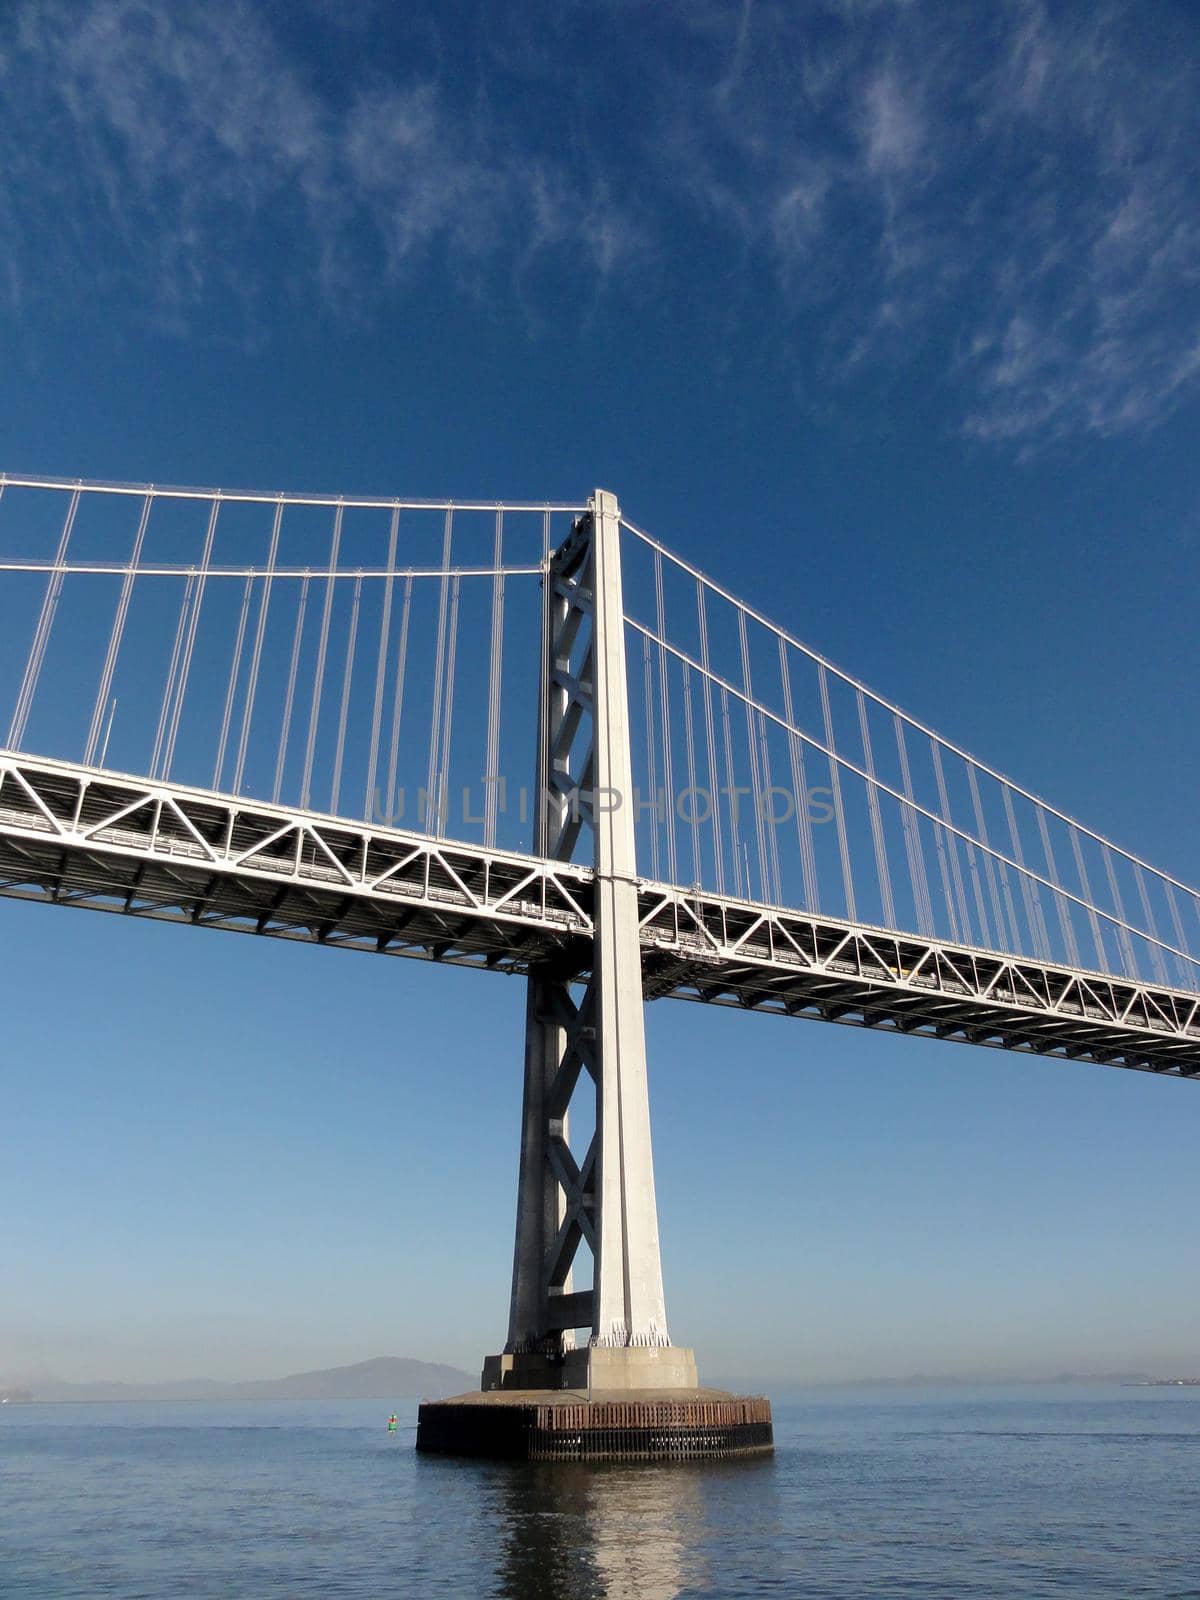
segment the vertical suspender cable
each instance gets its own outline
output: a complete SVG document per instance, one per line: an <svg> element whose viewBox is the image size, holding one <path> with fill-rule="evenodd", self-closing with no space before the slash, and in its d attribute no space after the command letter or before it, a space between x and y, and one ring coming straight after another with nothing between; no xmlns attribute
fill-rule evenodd
<svg viewBox="0 0 1200 1600"><path fill-rule="evenodd" d="M1015 928L1011 934L1007 933L1001 898L997 886L996 865L993 860L974 763L968 762L967 768L968 778L979 841L982 847L984 867L995 924L997 943L1001 945L1008 939L1014 952L1019 949Z"/></svg>
<svg viewBox="0 0 1200 1600"><path fill-rule="evenodd" d="M666 833L668 876L671 883L678 883L676 835L675 793L673 776L672 739L673 732L670 711L670 699L667 651L663 642L666 638L662 554L655 551L655 564L657 628L659 637L659 682L663 747L663 773L666 808Z"/></svg>
<svg viewBox="0 0 1200 1600"><path fill-rule="evenodd" d="M964 841L964 845L972 887L973 898L977 916L980 935L979 945L986 947L991 943L991 933L983 893L979 868L979 857L983 852L977 848L975 843ZM967 766L969 780L973 783L973 775L968 761ZM1002 936L998 925L997 930L997 940L1002 942ZM989 869L991 864L989 858L985 856L985 860ZM976 809L978 821L978 806L976 798ZM993 883L993 900L995 899Z"/></svg>
<svg viewBox="0 0 1200 1600"><path fill-rule="evenodd" d="M788 735L802 875L806 909L816 912L819 908L819 892L803 743L797 732L786 643L781 633L778 642L785 715L788 725Z"/></svg>
<svg viewBox="0 0 1200 1600"><path fill-rule="evenodd" d="M228 675L225 699L211 786L215 790L220 790L228 738L237 686L240 674L240 667L254 578L252 574L248 574L245 582L230 670Z"/></svg>
<svg viewBox="0 0 1200 1600"><path fill-rule="evenodd" d="M766 801L764 824L766 832L769 863L772 875L772 896L774 905L782 904L783 894L781 880L778 841L778 822L774 815L773 798L774 793L766 717L760 712L756 712L757 718L764 797Z"/></svg>
<svg viewBox="0 0 1200 1600"><path fill-rule="evenodd" d="M118 701L116 696L114 696L109 707L108 714L104 726L104 732L99 754L99 766L106 767L109 742Z"/></svg>
<svg viewBox="0 0 1200 1600"><path fill-rule="evenodd" d="M1181 916L1173 885L1164 879L1164 887L1173 926L1177 946L1181 951L1190 953L1190 947L1187 941ZM1179 955L1177 962L1181 983L1186 987L1195 988L1197 979L1197 972Z"/></svg>
<svg viewBox="0 0 1200 1600"><path fill-rule="evenodd" d="M709 799L713 838L713 851L716 891L722 895L725 891L724 856L718 780L717 756L712 698L712 683L709 674L709 645L706 608L703 582L696 580L696 590L703 676L705 731L710 790Z"/></svg>
<svg viewBox="0 0 1200 1600"><path fill-rule="evenodd" d="M452 579L448 633L443 715L441 720L442 732L440 766L437 782L437 804L438 832L447 833L452 739L455 703L455 684L461 577L456 573Z"/></svg>
<svg viewBox="0 0 1200 1600"><path fill-rule="evenodd" d="M657 880L660 876L659 829L660 820L658 807L659 793L652 669L649 638L643 635L643 669L647 758L651 805L651 858L652 876Z"/></svg>
<svg viewBox="0 0 1200 1600"><path fill-rule="evenodd" d="M200 616L205 594L218 518L222 502L219 497L213 499L203 548L200 568L193 594L185 645L179 672L167 736L163 751L161 776L168 779L172 767L182 711L191 669Z"/></svg>
<svg viewBox="0 0 1200 1600"><path fill-rule="evenodd" d="M397 665L393 699L389 755L386 820L389 826L394 826L403 811L403 805L397 813L397 777L406 674L406 666L413 587L413 578L408 576L405 582L401 612L401 621L397 652Z"/></svg>
<svg viewBox="0 0 1200 1600"><path fill-rule="evenodd" d="M972 843L966 842L964 845L972 887L973 898L980 932L979 945L985 948L990 942L991 935L983 895L978 863L980 853Z"/></svg>
<svg viewBox="0 0 1200 1600"><path fill-rule="evenodd" d="M493 582L485 768L484 843L490 847L496 845L499 793L501 780L499 747L502 688L504 613L505 588L502 569L503 559L504 513L498 509L496 516L493 563L495 570Z"/></svg>
<svg viewBox="0 0 1200 1600"><path fill-rule="evenodd" d="M1071 903L1059 894L1055 894L1054 900L1067 958L1071 965L1078 967L1080 963L1080 955L1071 914ZM1053 849L1044 808L1039 801L1036 807L1038 827L1049 876L1054 884L1061 888L1062 884Z"/></svg>
<svg viewBox="0 0 1200 1600"><path fill-rule="evenodd" d="M554 820L558 814L557 804L552 810L551 789L551 750L554 730L551 725L551 676L553 671L558 609L554 575L550 564L548 518L544 519L541 590L538 685L537 740L534 782L535 789L531 849L542 856L551 856L561 841L561 830ZM520 812L522 822L526 821L526 809L522 804Z"/></svg>
<svg viewBox="0 0 1200 1600"><path fill-rule="evenodd" d="M915 908L920 931L929 937L936 934L919 824L919 817L912 803L914 796L903 723L899 713L893 713L896 740L901 770L903 790L908 803L900 807Z"/></svg>
<svg viewBox="0 0 1200 1600"><path fill-rule="evenodd" d="M281 793L295 696L295 692L310 583L310 574L304 573L299 594L285 697L284 713L281 724L272 794L273 803L279 804Z"/></svg>
<svg viewBox="0 0 1200 1600"><path fill-rule="evenodd" d="M183 646L185 627L189 612L196 575L194 571L187 575L174 638L172 651L162 698L148 774L153 778L159 776L159 762L163 749L171 703Z"/></svg>
<svg viewBox="0 0 1200 1600"><path fill-rule="evenodd" d="M1125 959L1125 974L1133 979L1139 977L1139 971L1128 930L1124 925L1127 921L1125 910L1114 866L1113 853L1105 843L1102 848L1105 871L1113 901L1119 920L1117 927L1118 942Z"/></svg>
<svg viewBox="0 0 1200 1600"><path fill-rule="evenodd" d="M856 690L858 715L866 769L870 780L866 785L869 814L881 901L885 924L893 929L897 926L883 824L875 779L876 773L865 696L861 689Z"/></svg>
<svg viewBox="0 0 1200 1600"><path fill-rule="evenodd" d="M1200 985L1200 977L1195 964L1179 910L1179 903L1175 896L1173 883L1165 883L1166 897L1166 904L1171 907L1171 920L1179 949L1186 951L1187 959L1182 954L1177 958L1179 967L1179 981L1185 989L1197 989Z"/></svg>
<svg viewBox="0 0 1200 1600"><path fill-rule="evenodd" d="M934 838L944 902L946 906L951 935L956 941L969 940L969 934L960 924L958 904L953 896L948 851L952 839L945 828L935 822L931 825ZM936 778L940 772L940 760L937 740L928 738ZM946 816L946 802L943 782L938 785L940 799L942 803L942 815Z"/></svg>
<svg viewBox="0 0 1200 1600"><path fill-rule="evenodd" d="M1134 863L1134 872L1139 898L1146 921L1147 930L1156 942L1159 937L1157 924L1150 902L1143 870L1140 864ZM1151 962L1156 975L1161 983L1166 984L1168 980L1162 951L1157 943L1151 943L1149 947Z"/></svg>
<svg viewBox="0 0 1200 1600"><path fill-rule="evenodd" d="M690 863L692 886L699 887L702 879L699 834L698 798L692 689L691 685L692 669L686 661L682 668L682 677L685 714L685 745L689 803Z"/></svg>
<svg viewBox="0 0 1200 1600"><path fill-rule="evenodd" d="M1049 942L1045 930L1037 887L1025 872L1025 859L1016 820L1011 788L1007 783L1002 783L1001 789L1014 856L1020 870L1018 878L1032 943L1032 953L1045 960L1050 958Z"/></svg>
<svg viewBox="0 0 1200 1600"><path fill-rule="evenodd" d="M75 489L72 493L57 548L54 567L50 574L8 733L7 746L11 749L20 749L63 584L64 576L62 570L80 500L80 489Z"/></svg>
<svg viewBox="0 0 1200 1600"><path fill-rule="evenodd" d="M431 714L431 731L427 770L426 797L426 831L432 834L439 807L439 799L436 788L440 769L441 722L445 669L445 658L450 579L450 565L453 512L448 508L445 514L437 635L435 651L435 672Z"/></svg>
<svg viewBox="0 0 1200 1600"><path fill-rule="evenodd" d="M985 865L990 887L996 882L999 886L999 893L996 901L998 925L1002 935L1009 940L1009 947L1013 953L1022 953L1022 938L1013 900L1007 867L1002 859L993 862L990 843L984 818L974 766L969 767L969 775L976 818L982 843L989 853L985 855ZM1001 906L1007 914L1007 923L1000 914Z"/></svg>
<svg viewBox="0 0 1200 1600"><path fill-rule="evenodd" d="M561 710L561 694L551 688L555 665L557 641L563 605L557 592L557 578L551 560L550 537L550 517L547 511L543 517L541 568L541 608L539 650L537 737L531 843L533 852L546 857L557 858L565 843L562 798L553 787L553 746L557 729L554 725L555 713ZM595 583L594 521L583 560L581 582L594 591ZM571 523L573 534L583 527L584 518ZM522 824L526 819L526 808L523 803L519 808Z"/></svg>
<svg viewBox="0 0 1200 1600"><path fill-rule="evenodd" d="M1011 947L1014 953L1029 953L1030 947L1022 938L1020 921L1017 916L1008 867L1003 860L998 860L996 865L1003 901L1007 912L1012 942Z"/></svg>
<svg viewBox="0 0 1200 1600"><path fill-rule="evenodd" d="M548 511L543 517L542 542L542 603L538 689L539 693L532 840L532 850L543 855L553 855L562 843L561 810L557 796L552 797L551 785L553 736L551 686L559 612L555 575L551 565L550 542L550 519ZM589 586L594 586L594 544L585 558Z"/></svg>
<svg viewBox="0 0 1200 1600"><path fill-rule="evenodd" d="M391 514L387 560L387 574L384 578L379 640L364 807L364 816L369 820L378 820L379 798L376 793L383 704L385 695L392 605L395 581L395 571L400 511L396 505Z"/></svg>
<svg viewBox="0 0 1200 1600"><path fill-rule="evenodd" d="M254 641L243 709L232 786L234 793L240 793L244 777L250 729L259 677L268 610L277 559L284 505L281 498L277 503L272 527L266 568L256 622Z"/></svg>
<svg viewBox="0 0 1200 1600"><path fill-rule="evenodd" d="M768 877L762 785L755 715L745 609L738 607L739 638L751 783L753 797L757 852L759 871L760 899L768 899ZM747 884L747 897L750 898L750 888Z"/></svg>
<svg viewBox="0 0 1200 1600"><path fill-rule="evenodd" d="M1190 955L1190 946L1187 940L1173 884L1164 879L1163 884L1168 904L1177 945L1180 950Z"/></svg>
<svg viewBox="0 0 1200 1600"><path fill-rule="evenodd" d="M113 678L125 627L138 565L140 560L154 496L148 494L144 499L128 567L124 576L86 743L84 758L84 765L93 765L102 726L109 700Z"/></svg>
<svg viewBox="0 0 1200 1600"><path fill-rule="evenodd" d="M300 805L303 810L310 807L313 767L321 706L331 618L336 584L336 572L343 524L344 506L339 503L335 512L318 645L302 774Z"/></svg>
<svg viewBox="0 0 1200 1600"><path fill-rule="evenodd" d="M1069 827L1072 850L1082 892L1087 904L1087 912L1095 947L1098 971L1104 971L1107 967L1107 956L1099 918L1097 914L1095 898L1090 883L1077 827L1072 822Z"/></svg>
<svg viewBox="0 0 1200 1600"><path fill-rule="evenodd" d="M340 703L330 804L331 814L337 815L339 806L349 708L362 594L362 578L361 573L355 579Z"/></svg>
<svg viewBox="0 0 1200 1600"><path fill-rule="evenodd" d="M726 783L726 790L729 800L729 828L735 892L739 897L750 898L749 878L743 888L743 858L738 821L738 802L735 783L728 689L721 685L721 713Z"/></svg>
<svg viewBox="0 0 1200 1600"><path fill-rule="evenodd" d="M945 846L948 854L963 940L971 944L974 940L958 850L958 840L955 834L948 828L943 830ZM953 824L940 744L935 740L931 740L933 761L941 814L947 824Z"/></svg>
<svg viewBox="0 0 1200 1600"><path fill-rule="evenodd" d="M837 757L827 673L823 663L818 665L819 688L826 745L830 753L830 775L834 806L834 813L845 900L845 915L850 920L856 920L857 912L844 808L842 800L841 779Z"/></svg>

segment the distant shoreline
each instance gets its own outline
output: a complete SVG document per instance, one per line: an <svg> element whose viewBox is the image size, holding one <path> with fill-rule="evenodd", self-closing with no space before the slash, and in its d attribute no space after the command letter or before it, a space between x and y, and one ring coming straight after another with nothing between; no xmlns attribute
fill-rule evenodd
<svg viewBox="0 0 1200 1600"><path fill-rule="evenodd" d="M1122 1385L1124 1387L1146 1387L1157 1388L1200 1387L1200 1378L1178 1379L1152 1379L1132 1380Z"/></svg>
<svg viewBox="0 0 1200 1600"><path fill-rule="evenodd" d="M374 1395L360 1394L301 1396L260 1395L254 1396L150 1396L142 1395L98 1398L78 1398L66 1397L39 1399L35 1396L25 1400L10 1400L7 1407L134 1405L163 1404L180 1405L241 1404L245 1403L260 1404L344 1403L358 1400L393 1404L406 1402L417 1403L432 1396L400 1395L390 1391Z"/></svg>
<svg viewBox="0 0 1200 1600"><path fill-rule="evenodd" d="M393 1402L410 1399L441 1398L472 1386L471 1375L455 1367L398 1357L380 1357L347 1366L296 1373L278 1378L237 1381L197 1378L138 1383L111 1380L73 1381L49 1377L7 1388L9 1403L80 1404L171 1402L237 1402L247 1400L281 1400L293 1402L360 1399Z"/></svg>
<svg viewBox="0 0 1200 1600"><path fill-rule="evenodd" d="M0 1414L11 1406L175 1403L224 1404L252 1401L310 1402L367 1400L388 1403L440 1398L476 1388L472 1375L451 1367L404 1358L384 1357L344 1367L294 1374L281 1378L225 1382L211 1378L136 1384L100 1380L75 1382L48 1378L41 1384L24 1383L0 1390ZM1200 1389L1200 1378L1161 1378L1138 1372L1108 1373L1065 1373L1047 1377L911 1375L906 1377L845 1379L753 1378L721 1379L724 1386L754 1392L829 1394L858 1390L909 1391L1107 1386L1125 1388Z"/></svg>

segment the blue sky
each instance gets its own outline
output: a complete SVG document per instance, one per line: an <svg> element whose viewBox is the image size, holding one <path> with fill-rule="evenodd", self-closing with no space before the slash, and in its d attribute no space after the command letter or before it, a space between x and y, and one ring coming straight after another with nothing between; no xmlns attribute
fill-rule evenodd
<svg viewBox="0 0 1200 1600"><path fill-rule="evenodd" d="M367 493L576 499L603 483L637 523L950 737L1188 882L1200 880L1194 825L1200 383L1197 19L1190 6L840 4L203 6L42 2L12 8L0 53L0 466L54 475ZM0 903L5 1008L0 1375L48 1367L69 1376L246 1376L391 1352L474 1364L504 1339L516 1162L522 992L502 979ZM659 1004L648 1011L659 1194L672 1334L697 1348L703 1373L826 1378L884 1373L1195 1367L1194 1092L1138 1075Z"/></svg>

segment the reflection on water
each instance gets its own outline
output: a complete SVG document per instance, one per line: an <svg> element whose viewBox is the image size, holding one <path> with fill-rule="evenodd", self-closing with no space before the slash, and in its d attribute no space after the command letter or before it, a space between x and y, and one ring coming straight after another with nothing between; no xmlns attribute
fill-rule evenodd
<svg viewBox="0 0 1200 1600"><path fill-rule="evenodd" d="M584 1600L672 1600L683 1591L708 1589L706 1490L730 1474L770 1474L769 1461L721 1464L535 1464L509 1467L497 1494L497 1593L509 1600L560 1600L564 1594Z"/></svg>
<svg viewBox="0 0 1200 1600"><path fill-rule="evenodd" d="M689 1544L696 1545L701 1499L692 1468L561 1463L511 1467L502 1492L501 1543L497 1577L499 1593L514 1600L544 1600L566 1595L610 1600L670 1600L696 1579L686 1570Z"/></svg>

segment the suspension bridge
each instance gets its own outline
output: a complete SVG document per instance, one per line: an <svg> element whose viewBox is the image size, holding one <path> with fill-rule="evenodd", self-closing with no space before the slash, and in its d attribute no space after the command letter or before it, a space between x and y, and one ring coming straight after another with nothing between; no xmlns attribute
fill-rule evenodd
<svg viewBox="0 0 1200 1600"><path fill-rule="evenodd" d="M659 1264L642 1013L644 999L686 999L1189 1078L1200 1075L1199 893L1011 780L840 669L629 521L608 492L574 505L440 502L181 489L0 475L0 687L12 706L0 759L0 892L7 896L521 974L528 982L524 1107L513 1291L507 1349L484 1370L489 1387L552 1387L587 1373L607 1389L695 1388L691 1352L671 1352ZM568 1111L584 1077L595 1092L587 1150L571 1147ZM592 1287L576 1288L583 1246L592 1258Z"/></svg>

